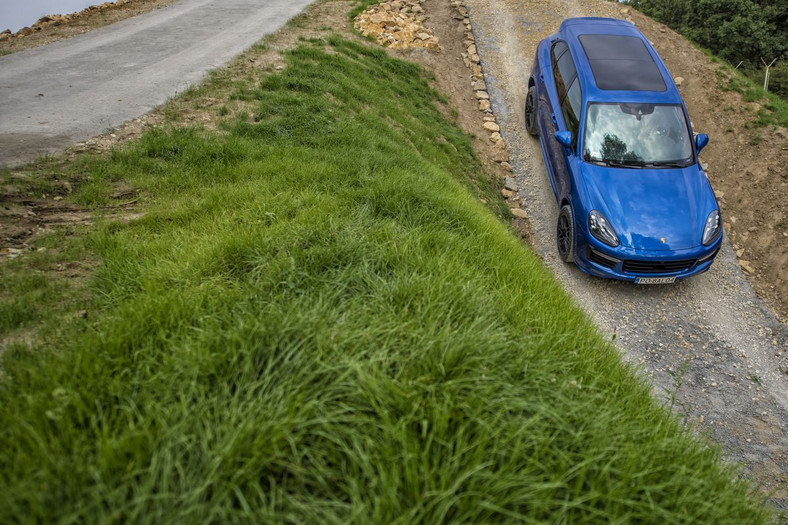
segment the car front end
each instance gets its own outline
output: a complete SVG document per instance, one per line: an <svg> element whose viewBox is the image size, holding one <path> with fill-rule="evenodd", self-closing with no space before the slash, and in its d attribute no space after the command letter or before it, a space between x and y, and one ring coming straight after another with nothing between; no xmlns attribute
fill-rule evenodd
<svg viewBox="0 0 788 525"><path fill-rule="evenodd" d="M579 235L575 247L575 262L580 269L587 273L598 277L630 281L640 284L666 284L708 271L721 246L722 240L721 234L712 244L683 250L638 250L619 246L614 248L598 240L589 233Z"/></svg>
<svg viewBox="0 0 788 525"><path fill-rule="evenodd" d="M722 220L717 201L705 175L696 163L683 168L655 169L637 169L602 167L587 164L579 166L584 176L574 200L575 263L585 272L599 277L619 279L644 284L668 283L707 271L721 247L723 234Z"/></svg>

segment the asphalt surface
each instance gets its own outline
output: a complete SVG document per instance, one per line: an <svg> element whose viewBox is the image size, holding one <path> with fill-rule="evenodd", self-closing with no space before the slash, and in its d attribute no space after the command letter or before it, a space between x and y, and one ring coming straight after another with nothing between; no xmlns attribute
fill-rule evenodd
<svg viewBox="0 0 788 525"><path fill-rule="evenodd" d="M0 58L0 167L13 167L57 151L101 133L149 111L203 78L208 71L222 65L266 35L276 31L313 0L180 0L172 5L66 40Z"/></svg>
<svg viewBox="0 0 788 525"><path fill-rule="evenodd" d="M590 277L558 258L554 241L558 211L537 139L527 134L524 127L524 101L537 42L556 31L562 19L573 16L620 16L618 4L602 0L466 0L493 110L509 148L519 194L528 213L539 255L610 340L614 340L627 361L635 365L653 386L653 392L691 426L720 444L727 460L743 466L746 474L772 494L775 506L788 510L788 326L781 324L752 290L742 273L728 238L710 272L667 286L642 286Z"/></svg>

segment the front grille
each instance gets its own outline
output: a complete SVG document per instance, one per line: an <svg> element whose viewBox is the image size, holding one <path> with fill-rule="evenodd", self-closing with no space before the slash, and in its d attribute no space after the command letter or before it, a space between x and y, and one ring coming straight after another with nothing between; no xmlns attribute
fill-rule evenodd
<svg viewBox="0 0 788 525"><path fill-rule="evenodd" d="M617 259L597 251L593 249L589 249L589 253L588 257L590 261L605 267L613 269L621 261Z"/></svg>
<svg viewBox="0 0 788 525"><path fill-rule="evenodd" d="M637 273L663 273L678 272L686 270L694 266L696 262L696 258L689 260L667 261L649 261L625 260L623 266L624 272Z"/></svg>

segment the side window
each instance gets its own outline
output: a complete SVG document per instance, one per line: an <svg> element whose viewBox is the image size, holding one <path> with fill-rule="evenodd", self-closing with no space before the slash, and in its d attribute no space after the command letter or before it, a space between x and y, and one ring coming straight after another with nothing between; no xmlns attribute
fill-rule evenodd
<svg viewBox="0 0 788 525"><path fill-rule="evenodd" d="M574 144L576 144L579 130L579 118L581 107L581 91L576 76L570 86L566 96L561 102L561 107L564 120L568 128L573 134Z"/></svg>
<svg viewBox="0 0 788 525"><path fill-rule="evenodd" d="M579 129L579 116L581 112L582 96L575 66L567 46L563 41L558 41L553 48L553 70L559 102L563 119L569 131L572 131L575 145Z"/></svg>
<svg viewBox="0 0 788 525"><path fill-rule="evenodd" d="M559 61L564 60L562 63L566 63L564 57L569 55L566 44L562 41L558 41L552 48L553 76L556 83L556 88L558 93L559 101L563 98L566 92L566 85L565 83L566 77L563 76L559 65Z"/></svg>
<svg viewBox="0 0 788 525"><path fill-rule="evenodd" d="M560 75L563 81L563 85L568 88L576 77L576 70L570 52L567 51L558 59L557 64Z"/></svg>

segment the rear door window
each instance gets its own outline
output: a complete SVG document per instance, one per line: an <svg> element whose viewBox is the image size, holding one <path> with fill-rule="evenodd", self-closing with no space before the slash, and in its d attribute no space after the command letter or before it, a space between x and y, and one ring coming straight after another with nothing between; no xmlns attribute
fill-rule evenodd
<svg viewBox="0 0 788 525"><path fill-rule="evenodd" d="M574 62L565 42L559 41L553 47L552 53L553 57L553 70L561 113L567 129L573 133L573 143L577 145L577 137L579 130L579 117L581 113L582 95Z"/></svg>

